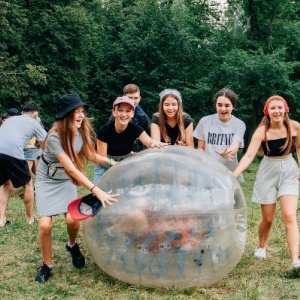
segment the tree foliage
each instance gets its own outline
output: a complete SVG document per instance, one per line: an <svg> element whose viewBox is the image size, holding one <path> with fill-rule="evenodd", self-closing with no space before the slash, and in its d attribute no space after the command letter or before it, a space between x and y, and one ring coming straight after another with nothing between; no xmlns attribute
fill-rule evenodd
<svg viewBox="0 0 300 300"><path fill-rule="evenodd" d="M22 103L22 98L28 96L31 92L30 86L40 86L46 83L46 68L42 65L34 65L27 61L24 61L22 54L26 47L26 41L24 41L24 29L28 22L25 11L18 5L18 1L12 1L8 2L4 1L0 1L0 41L1 39L0 50L0 101L2 109L6 110L9 104L12 106L20 106Z"/></svg>
<svg viewBox="0 0 300 300"><path fill-rule="evenodd" d="M53 122L55 115L55 101L61 94L78 92L86 102L90 104L90 114L94 119L95 129L109 118L112 101L122 93L123 86L132 82L139 85L142 95L142 106L149 115L157 110L159 92L166 87L177 88L182 93L185 111L192 115L196 122L203 116L214 112L215 108L211 99L218 90L226 86L233 89L239 96L239 102L235 114L246 122L248 128L252 130L260 120L263 103L270 95L278 93L286 97L292 112L292 117L298 119L300 115L300 110L297 104L297 96L300 89L299 78L300 32L299 25L300 9L298 1L275 0L268 1L252 0L228 0L229 5L226 12L219 11L219 7L206 0L91 0L87 1L79 0L50 1L40 0L12 1L0 1L0 70L1 74L0 89L1 112L12 106L20 107L25 100L31 99L37 101L42 107L41 115L47 128Z"/></svg>

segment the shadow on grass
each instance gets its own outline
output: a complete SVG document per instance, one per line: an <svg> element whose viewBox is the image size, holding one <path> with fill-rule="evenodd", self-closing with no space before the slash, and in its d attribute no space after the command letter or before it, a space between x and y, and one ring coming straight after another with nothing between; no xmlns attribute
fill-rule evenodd
<svg viewBox="0 0 300 300"><path fill-rule="evenodd" d="M298 270L288 270L280 274L280 275L282 278L293 279L299 279L300 277L300 269L296 269Z"/></svg>

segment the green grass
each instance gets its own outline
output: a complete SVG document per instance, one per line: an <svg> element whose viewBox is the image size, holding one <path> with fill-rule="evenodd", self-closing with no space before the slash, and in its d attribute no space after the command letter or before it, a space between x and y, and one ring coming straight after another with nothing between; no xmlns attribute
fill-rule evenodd
<svg viewBox="0 0 300 300"><path fill-rule="evenodd" d="M277 212L277 218L271 234L268 246L268 258L263 261L253 259L253 251L257 244L257 230L261 215L259 206L250 202L256 172L259 164L255 161L244 174L245 181L242 185L248 208L248 234L245 252L240 262L233 271L217 284L209 288L191 288L182 290L157 288L136 287L119 281L105 274L94 262L86 247L82 231L80 231L79 241L87 262L85 269L78 270L72 267L69 254L64 247L67 237L64 219L62 215L54 218L53 233L53 256L55 267L53 272L54 276L45 284L38 284L33 281L36 274L36 269L42 263L37 234L37 225L29 226L25 224L25 216L24 205L16 193L10 197L7 213L7 218L12 221L11 225L0 229L0 299L126 299L130 300L153 299L249 299L300 299L300 283L299 276L289 271L290 261L285 235L285 231L281 220L280 211ZM85 189L80 188L80 194L88 193ZM88 174L91 175L91 167L88 167Z"/></svg>

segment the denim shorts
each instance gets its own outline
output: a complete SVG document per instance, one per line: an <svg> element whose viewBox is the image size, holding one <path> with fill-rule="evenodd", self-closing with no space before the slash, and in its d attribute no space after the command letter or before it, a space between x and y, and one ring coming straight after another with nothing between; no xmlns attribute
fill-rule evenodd
<svg viewBox="0 0 300 300"><path fill-rule="evenodd" d="M35 148L26 148L28 149L24 149L24 154L25 160L31 160L33 161L39 159L41 155L41 149Z"/></svg>
<svg viewBox="0 0 300 300"><path fill-rule="evenodd" d="M94 168L94 184L98 184L97 183L101 177L108 169L109 168L102 166L104 165L96 164ZM117 157L108 155L107 157L110 159L112 159L117 162L119 162L131 156L131 154L128 154L128 155Z"/></svg>

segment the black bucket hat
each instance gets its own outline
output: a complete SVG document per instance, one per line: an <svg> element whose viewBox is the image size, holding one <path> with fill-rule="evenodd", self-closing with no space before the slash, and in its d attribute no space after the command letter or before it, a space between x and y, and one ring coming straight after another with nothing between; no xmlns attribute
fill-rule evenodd
<svg viewBox="0 0 300 300"><path fill-rule="evenodd" d="M57 111L56 120L61 119L67 115L68 113L77 108L81 106L85 106L87 110L88 109L88 105L82 101L79 95L77 94L66 94L59 98L57 102Z"/></svg>

